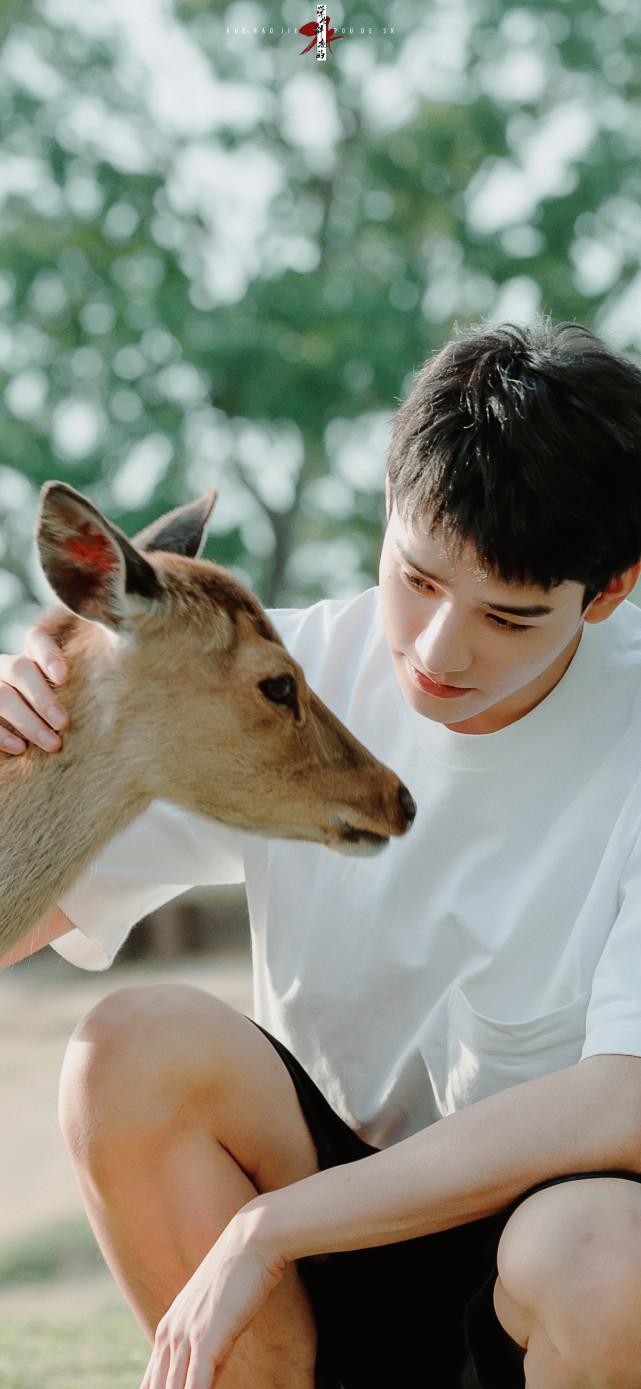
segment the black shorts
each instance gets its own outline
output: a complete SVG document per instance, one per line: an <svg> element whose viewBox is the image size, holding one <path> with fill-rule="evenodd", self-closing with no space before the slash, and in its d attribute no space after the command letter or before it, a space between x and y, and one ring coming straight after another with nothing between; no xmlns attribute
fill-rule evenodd
<svg viewBox="0 0 641 1389"><path fill-rule="evenodd" d="M494 1310L493 1291L497 1275L496 1257L499 1241L507 1220L520 1202L535 1191L564 1181L601 1176L619 1176L641 1181L639 1174L617 1171L575 1173L538 1184L499 1214L444 1231L395 1244L334 1254L321 1261L302 1260L300 1267L311 1297L319 1333L317 1389L460 1389L524 1389L523 1352L501 1327ZM362 1140L335 1113L311 1078L283 1044L264 1032L288 1068L323 1170L359 1159L377 1151Z"/></svg>

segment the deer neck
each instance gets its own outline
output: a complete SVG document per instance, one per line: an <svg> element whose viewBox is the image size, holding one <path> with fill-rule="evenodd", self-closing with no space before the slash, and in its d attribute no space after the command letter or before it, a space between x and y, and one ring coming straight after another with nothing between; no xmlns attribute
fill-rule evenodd
<svg viewBox="0 0 641 1389"><path fill-rule="evenodd" d="M57 692L69 715L69 725L63 736L63 749L50 755L32 747L20 758L0 759L0 807L3 829L0 841L0 955L19 941L50 909L107 840L145 808L153 796L145 777L145 729L136 729L136 701L131 699L122 657L116 643L104 629L84 624L74 624L70 639L62 643L69 668L68 682Z"/></svg>

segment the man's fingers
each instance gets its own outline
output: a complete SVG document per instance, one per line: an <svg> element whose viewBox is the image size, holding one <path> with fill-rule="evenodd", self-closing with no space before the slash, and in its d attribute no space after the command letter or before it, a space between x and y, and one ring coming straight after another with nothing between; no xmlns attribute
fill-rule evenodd
<svg viewBox="0 0 641 1389"><path fill-rule="evenodd" d="M142 1384L140 1389L156 1389L161 1382L157 1377L159 1370L159 1363L161 1360L161 1355L157 1345L155 1343L152 1352Z"/></svg>
<svg viewBox="0 0 641 1389"><path fill-rule="evenodd" d="M14 690L46 724L58 729L65 727L68 721L66 713L57 700L39 666L26 654L12 656L0 655L0 690L4 695L7 690ZM12 723L5 700L5 707L0 706L0 714ZM28 732L16 722L15 727L18 732Z"/></svg>
<svg viewBox="0 0 641 1389"><path fill-rule="evenodd" d="M190 1365L190 1353L188 1345L183 1344L174 1348L171 1355L170 1369L166 1379L167 1389L184 1389L188 1382L188 1373ZM211 1382L207 1389L211 1389Z"/></svg>
<svg viewBox="0 0 641 1389"><path fill-rule="evenodd" d="M153 1354L148 1364L143 1381L141 1385L140 1389L151 1389L152 1383L152 1378L154 1367L155 1354Z"/></svg>
<svg viewBox="0 0 641 1389"><path fill-rule="evenodd" d="M211 1360L205 1356L196 1357L193 1353L189 1365L189 1370L185 1383L185 1389L212 1389L212 1385L218 1384L217 1366L212 1365Z"/></svg>
<svg viewBox="0 0 641 1389"><path fill-rule="evenodd" d="M26 751L26 743L8 730L0 725L0 752L6 753L12 755L20 755Z"/></svg>
<svg viewBox="0 0 641 1389"><path fill-rule="evenodd" d="M66 664L55 641L43 628L36 626L28 631L25 640L25 652L40 668L54 684L63 683L68 673Z"/></svg>
<svg viewBox="0 0 641 1389"><path fill-rule="evenodd" d="M40 719L33 709L13 686L0 682L0 715L10 726L10 730L3 730L3 749L10 752L25 751L12 746L9 740L17 734L28 742L35 744L47 751L53 751L61 746L61 741L59 736L46 720ZM51 700L51 691L48 698Z"/></svg>
<svg viewBox="0 0 641 1389"><path fill-rule="evenodd" d="M169 1344L156 1342L141 1389L184 1389L186 1377L189 1365L189 1348L185 1346L170 1348Z"/></svg>

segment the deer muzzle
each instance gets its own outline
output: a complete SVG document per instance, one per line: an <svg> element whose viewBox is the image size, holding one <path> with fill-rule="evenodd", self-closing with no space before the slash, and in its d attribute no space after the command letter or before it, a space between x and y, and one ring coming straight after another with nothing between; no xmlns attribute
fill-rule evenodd
<svg viewBox="0 0 641 1389"><path fill-rule="evenodd" d="M359 827L340 814L332 817L332 826L338 837L330 846L337 852L348 855L371 856L378 854L388 843L390 836ZM400 782L398 788L398 834L403 834L412 826L417 810L416 804L408 789Z"/></svg>

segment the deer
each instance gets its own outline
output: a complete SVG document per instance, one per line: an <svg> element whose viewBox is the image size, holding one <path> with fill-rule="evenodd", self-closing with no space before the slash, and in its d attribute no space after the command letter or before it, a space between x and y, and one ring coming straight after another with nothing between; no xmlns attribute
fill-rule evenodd
<svg viewBox="0 0 641 1389"><path fill-rule="evenodd" d="M163 515L131 540L86 498L66 483L51 481L41 489L35 532L41 566L60 605L38 619L60 646L70 673L61 698L69 720L61 750L51 756L33 745L18 759L0 755L0 955L19 944L111 838L159 797L245 832L317 842L344 853L373 854L409 829L417 809L407 787L345 728L309 687L300 666L292 659L257 598L226 569L201 557L206 527L217 494L213 486L200 498Z"/></svg>

